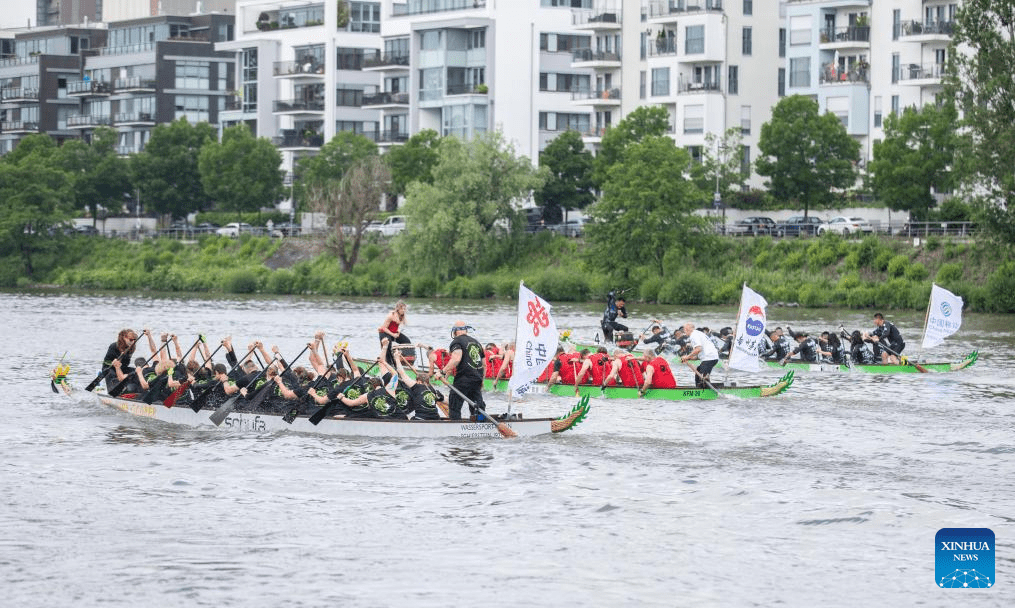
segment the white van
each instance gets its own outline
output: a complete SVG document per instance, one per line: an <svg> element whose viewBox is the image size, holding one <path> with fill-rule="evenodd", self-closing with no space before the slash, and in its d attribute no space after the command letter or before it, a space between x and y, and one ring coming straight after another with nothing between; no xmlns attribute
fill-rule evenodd
<svg viewBox="0 0 1015 608"><path fill-rule="evenodd" d="M395 215L389 217L380 223L372 223L366 228L366 232L377 232L384 236L393 236L399 234L405 229L406 223L406 216L402 215Z"/></svg>

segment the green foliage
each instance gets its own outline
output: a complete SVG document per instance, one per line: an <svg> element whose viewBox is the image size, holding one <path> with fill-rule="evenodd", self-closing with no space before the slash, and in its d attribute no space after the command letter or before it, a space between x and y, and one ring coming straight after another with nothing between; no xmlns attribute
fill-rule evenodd
<svg viewBox="0 0 1015 608"><path fill-rule="evenodd" d="M669 130L670 118L668 111L664 107L658 106L642 105L626 115L617 125L607 130L602 138L599 150L595 157L593 178L596 184L603 186L609 177L610 170L616 165L621 162L628 147L650 137L665 137Z"/></svg>
<svg viewBox="0 0 1015 608"><path fill-rule="evenodd" d="M592 154L585 148L581 135L576 131L567 131L554 138L540 154L540 166L547 170L547 178L542 187L535 192L535 201L543 207L543 218L550 223L560 223L563 219L562 209L572 210L585 208L594 201L593 162Z"/></svg>
<svg viewBox="0 0 1015 608"><path fill-rule="evenodd" d="M175 217L183 217L189 213L203 208L207 202L198 165L198 160L202 147L215 139L215 130L207 123L189 124L184 117L171 123L157 125L153 131L150 139L142 152L132 157L131 168L135 183L140 190L141 202L144 208Z"/></svg>
<svg viewBox="0 0 1015 608"><path fill-rule="evenodd" d="M282 195L281 153L267 138L255 138L246 124L238 124L224 130L221 143L214 140L207 142L201 149L198 160L198 166L204 190L216 203L220 209L233 212L254 211L274 205Z"/></svg>
<svg viewBox="0 0 1015 608"><path fill-rule="evenodd" d="M799 289L797 300L802 306L814 308L826 305L828 293L821 285L812 283L806 283Z"/></svg>
<svg viewBox="0 0 1015 608"><path fill-rule="evenodd" d="M905 274L906 278L915 282L924 280L928 278L929 272L921 262L916 262L906 267Z"/></svg>
<svg viewBox="0 0 1015 608"><path fill-rule="evenodd" d="M791 271L803 269L806 259L805 255L803 251L795 251L783 257L781 266L786 271Z"/></svg>
<svg viewBox="0 0 1015 608"><path fill-rule="evenodd" d="M986 287L987 295L992 310L999 312L1010 313L1015 312L1015 261L1008 261L1000 266L989 276Z"/></svg>
<svg viewBox="0 0 1015 608"><path fill-rule="evenodd" d="M961 264L953 263L945 263L940 266L936 276L935 281L945 287L959 283L962 279L963 275L963 268Z"/></svg>
<svg viewBox="0 0 1015 608"><path fill-rule="evenodd" d="M712 303L712 287L713 279L705 273L693 270L687 270L670 279L660 288L658 298L659 304L674 304L699 305Z"/></svg>
<svg viewBox="0 0 1015 608"><path fill-rule="evenodd" d="M383 157L391 174L391 193L397 195L405 195L409 184L416 182L433 184L433 169L437 164L439 157L438 151L441 139L440 135L432 129L424 129L413 135L402 145L391 148Z"/></svg>
<svg viewBox="0 0 1015 608"><path fill-rule="evenodd" d="M69 175L73 182L73 198L75 208L89 210L93 218L97 217L100 206L116 213L122 210L125 199L132 193L133 187L128 161L117 154L117 132L108 127L98 127L93 133L91 138L87 143L82 140L71 140L64 142L57 153L58 163Z"/></svg>
<svg viewBox="0 0 1015 608"><path fill-rule="evenodd" d="M664 279L659 276L652 276L642 281L639 287L639 291L638 295L640 300L646 302L656 302L658 299L658 294L664 283Z"/></svg>
<svg viewBox="0 0 1015 608"><path fill-rule="evenodd" d="M888 275L891 277L900 277L905 275L909 268L909 258L905 255L894 255L890 260L886 267Z"/></svg>
<svg viewBox="0 0 1015 608"><path fill-rule="evenodd" d="M235 294L254 293L258 290L259 285L257 275L252 271L248 269L238 269L227 274L224 280L224 287L226 292Z"/></svg>
<svg viewBox="0 0 1015 608"><path fill-rule="evenodd" d="M265 286L265 290L270 293L277 294L292 294L297 293L297 277L292 271L285 269L279 269L269 275Z"/></svg>
<svg viewBox="0 0 1015 608"><path fill-rule="evenodd" d="M839 119L832 113L818 114L818 104L809 97L795 95L782 98L773 109L771 120L762 126L758 145L761 155L755 163L758 174L770 177L770 190L776 198L796 201L806 212L812 202L826 201L834 189L845 189L853 186L856 178L854 164L859 161L860 144L848 134Z"/></svg>

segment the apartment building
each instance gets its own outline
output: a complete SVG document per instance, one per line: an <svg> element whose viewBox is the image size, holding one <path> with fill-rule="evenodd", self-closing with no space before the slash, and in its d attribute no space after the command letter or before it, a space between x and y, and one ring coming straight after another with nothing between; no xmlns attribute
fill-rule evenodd
<svg viewBox="0 0 1015 608"><path fill-rule="evenodd" d="M118 22L106 26L39 28L14 33L4 44L12 51L0 58L0 154L9 152L24 135L46 132L59 141L70 138L88 138L94 129L104 125L118 130L120 154L138 153L147 142L155 125L186 116L191 122L206 121L216 125L233 84L235 54L214 50L215 42L228 40L233 34L233 15L216 14L212 15L154 17Z"/></svg>

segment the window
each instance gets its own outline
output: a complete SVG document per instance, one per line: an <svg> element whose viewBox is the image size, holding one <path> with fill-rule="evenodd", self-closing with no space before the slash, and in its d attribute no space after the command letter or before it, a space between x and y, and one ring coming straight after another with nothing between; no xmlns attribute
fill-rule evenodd
<svg viewBox="0 0 1015 608"><path fill-rule="evenodd" d="M743 0L743 15L747 16L753 14L753 0Z"/></svg>
<svg viewBox="0 0 1015 608"><path fill-rule="evenodd" d="M685 149L690 157L692 165L700 165L703 160L703 146L687 146Z"/></svg>
<svg viewBox="0 0 1015 608"><path fill-rule="evenodd" d="M785 68L778 68L778 75L777 94L780 98L785 97L786 93L786 72Z"/></svg>
<svg viewBox="0 0 1015 608"><path fill-rule="evenodd" d="M893 115L898 115L900 111L900 99L898 95L892 95L891 98L891 111Z"/></svg>
<svg viewBox="0 0 1015 608"><path fill-rule="evenodd" d="M738 94L738 66L728 66L728 94Z"/></svg>
<svg viewBox="0 0 1015 608"><path fill-rule="evenodd" d="M553 33L540 33L540 50L546 52L554 52L569 53L575 50L582 49L589 49L591 46L591 37L586 35L563 34Z"/></svg>
<svg viewBox="0 0 1015 608"><path fill-rule="evenodd" d="M486 29L474 29L476 30L471 30L469 34L468 49L476 49L485 48L485 39Z"/></svg>
<svg viewBox="0 0 1015 608"><path fill-rule="evenodd" d="M789 84L790 88L810 87L810 57L803 57L799 58L790 58L790 79Z"/></svg>
<svg viewBox="0 0 1015 608"><path fill-rule="evenodd" d="M742 55L748 56L752 54L752 27L744 27L742 31Z"/></svg>
<svg viewBox="0 0 1015 608"><path fill-rule="evenodd" d="M643 70L644 71L640 71L639 99L646 99L646 94L647 72Z"/></svg>
<svg viewBox="0 0 1015 608"><path fill-rule="evenodd" d="M363 2L353 1L349 3L350 10L349 31L356 32L363 32L380 33L380 2Z"/></svg>
<svg viewBox="0 0 1015 608"><path fill-rule="evenodd" d="M209 90L209 78L210 64L206 61L176 61L176 71L175 88L180 89L197 89L205 91Z"/></svg>
<svg viewBox="0 0 1015 608"><path fill-rule="evenodd" d="M207 96L175 96L175 119L186 118L189 123L193 124L209 121L209 105Z"/></svg>
<svg viewBox="0 0 1015 608"><path fill-rule="evenodd" d="M245 112L252 112L257 110L257 102L258 52L257 48L248 48L241 51L241 74L242 110Z"/></svg>
<svg viewBox="0 0 1015 608"><path fill-rule="evenodd" d="M811 44L812 34L812 15L800 15L790 17L790 45L807 45Z"/></svg>
<svg viewBox="0 0 1015 608"><path fill-rule="evenodd" d="M750 135L752 127L751 112L751 107L746 105L741 107L741 133L744 135Z"/></svg>
<svg viewBox="0 0 1015 608"><path fill-rule="evenodd" d="M685 27L685 54L699 54L704 53L705 38L704 25L695 25Z"/></svg>
<svg viewBox="0 0 1015 608"><path fill-rule="evenodd" d="M670 91L669 84L669 68L655 68L651 70L652 80L652 88L651 92L652 96L668 96Z"/></svg>
<svg viewBox="0 0 1015 608"><path fill-rule="evenodd" d="M894 9L892 13L892 40L897 40L901 32L901 9Z"/></svg>
<svg viewBox="0 0 1015 608"><path fill-rule="evenodd" d="M882 126L882 96L874 96L874 127L879 128Z"/></svg>
<svg viewBox="0 0 1015 608"><path fill-rule="evenodd" d="M342 70L362 70L365 53L365 49L359 48L352 48L336 47L337 61L337 69Z"/></svg>
<svg viewBox="0 0 1015 608"><path fill-rule="evenodd" d="M423 31L420 37L421 50L425 51L430 50L440 50L442 43L442 31L438 30Z"/></svg>
<svg viewBox="0 0 1015 608"><path fill-rule="evenodd" d="M685 107L685 112L683 132L686 134L704 133L704 105L689 105Z"/></svg>
<svg viewBox="0 0 1015 608"><path fill-rule="evenodd" d="M341 87L336 89L336 106L357 107L362 106L363 96L363 88L343 88Z"/></svg>
<svg viewBox="0 0 1015 608"><path fill-rule="evenodd" d="M409 38L397 38L395 39L386 39L384 42L384 54L390 56L409 56Z"/></svg>
<svg viewBox="0 0 1015 608"><path fill-rule="evenodd" d="M591 86L590 76L586 74L554 73L540 73L540 91L549 92L560 92L589 91Z"/></svg>
<svg viewBox="0 0 1015 608"><path fill-rule="evenodd" d="M778 44L779 52L779 57L785 57L786 41L786 28L779 28L779 40Z"/></svg>
<svg viewBox="0 0 1015 608"><path fill-rule="evenodd" d="M573 130L581 133L585 133L589 131L590 117L586 114L578 114L554 112L539 112L539 130L546 131L564 131Z"/></svg>
<svg viewBox="0 0 1015 608"><path fill-rule="evenodd" d="M892 66L891 81L893 84L898 82L900 77L900 57L898 53L892 53Z"/></svg>

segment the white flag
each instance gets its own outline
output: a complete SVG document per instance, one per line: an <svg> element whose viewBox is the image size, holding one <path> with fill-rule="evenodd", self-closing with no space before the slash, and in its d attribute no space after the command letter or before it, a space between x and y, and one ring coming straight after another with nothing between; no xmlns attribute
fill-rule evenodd
<svg viewBox="0 0 1015 608"><path fill-rule="evenodd" d="M554 357L558 344L558 331L551 314L551 305L520 283L519 294L515 351L512 375L509 381L509 392L516 397L524 395Z"/></svg>
<svg viewBox="0 0 1015 608"><path fill-rule="evenodd" d="M767 301L760 295L749 288L745 283L743 288L736 332L732 345L729 362L730 367L745 371L759 371L761 367L759 357L765 338L767 322L766 313Z"/></svg>
<svg viewBox="0 0 1015 608"><path fill-rule="evenodd" d="M956 332L961 327L963 302L962 298L932 283L932 290L927 317L927 322L922 347L926 349L935 347L942 343L946 337Z"/></svg>

